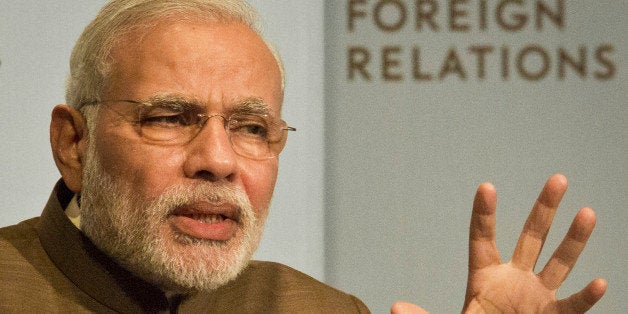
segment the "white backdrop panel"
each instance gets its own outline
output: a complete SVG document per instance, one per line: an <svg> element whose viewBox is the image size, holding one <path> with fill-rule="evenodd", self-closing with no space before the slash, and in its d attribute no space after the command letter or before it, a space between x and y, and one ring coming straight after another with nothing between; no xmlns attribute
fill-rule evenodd
<svg viewBox="0 0 628 314"><path fill-rule="evenodd" d="M594 313L627 313L624 295L628 291L626 233L628 129L626 65L628 1L539 1L351 0L326 2L326 123L327 281L362 297L375 313L384 313L397 298L417 302L435 313L458 313L463 303L466 281L468 227L475 187L483 181L493 181L498 191L497 236L504 261L509 259L526 216L547 177L556 172L565 173L572 184L558 212L539 264L543 265L567 229L578 208L587 205L597 210L599 224L572 275L559 292L562 297L576 292L597 275L609 279L609 291Z"/></svg>

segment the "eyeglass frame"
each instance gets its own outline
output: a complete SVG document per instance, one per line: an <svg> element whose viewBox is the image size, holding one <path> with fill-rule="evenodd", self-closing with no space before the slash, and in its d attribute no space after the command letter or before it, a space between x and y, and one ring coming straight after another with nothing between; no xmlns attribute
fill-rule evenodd
<svg viewBox="0 0 628 314"><path fill-rule="evenodd" d="M222 114L196 113L197 122L188 124L187 126L194 124L198 126L198 130L186 141L181 143L189 143L199 134L211 118L220 116L223 120L224 128L229 140L230 145L234 152L239 155L248 159L260 161L275 158L282 152L287 140L287 135L289 131L296 131L296 128L288 125L282 118L277 120L284 126L279 129L281 135L278 140L274 141L266 140L269 150L270 155L263 157L256 157L252 154L248 155L241 152L242 148L237 148L238 146L233 143L232 134L229 128L232 116L237 115L233 113L226 116ZM129 123L137 125L136 131L140 136L145 137L142 133L142 116L141 118L142 107L146 108L157 107L154 103L158 101L151 98L151 100L145 101L140 101L127 99L113 100L97 100L82 102L78 107L82 109L84 106L103 104L107 108L119 115ZM137 117L137 121L128 120L128 115L121 113L107 105L109 103L115 103L118 102L127 103L135 106ZM181 102L187 105L197 108L205 108L205 106L201 106L194 102L178 97L174 99L168 99L169 102ZM262 101L257 98L248 98L244 102L250 101L256 103ZM272 144L279 144L278 148L273 151ZM258 116L268 116L271 114L265 113Z"/></svg>

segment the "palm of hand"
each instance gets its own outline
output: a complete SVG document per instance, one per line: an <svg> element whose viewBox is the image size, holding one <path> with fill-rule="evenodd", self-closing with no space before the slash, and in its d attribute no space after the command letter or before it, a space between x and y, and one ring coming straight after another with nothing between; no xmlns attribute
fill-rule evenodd
<svg viewBox="0 0 628 314"><path fill-rule="evenodd" d="M470 230L469 245L469 274L464 309L464 313L584 313L602 297L606 288L606 282L601 279L594 280L579 292L565 299L557 300L555 293L574 266L579 255L583 249L595 225L595 213L589 208L582 208L574 219L567 234L541 272L535 274L534 269L556 210L567 188L566 179L561 175L555 175L548 180L532 210L526 222L518 241L511 262L502 263L495 243L495 218L496 194L492 185L484 184L479 187L475 198Z"/></svg>
<svg viewBox="0 0 628 314"><path fill-rule="evenodd" d="M545 287L536 275L530 272L518 269L509 263L496 266L492 266L482 270L475 272L469 276L471 301L470 299L466 309L469 313L545 313L558 312L555 296L555 291Z"/></svg>

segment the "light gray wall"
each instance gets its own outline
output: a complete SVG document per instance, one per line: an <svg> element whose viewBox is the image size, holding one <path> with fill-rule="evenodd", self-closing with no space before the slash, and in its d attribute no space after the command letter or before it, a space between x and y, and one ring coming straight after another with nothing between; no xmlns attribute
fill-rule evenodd
<svg viewBox="0 0 628 314"><path fill-rule="evenodd" d="M39 214L59 176L51 156L48 139L49 116L54 104L64 103L64 85L71 48L82 30L96 14L105 1L76 1L72 0L54 1L27 0L23 1L0 1L0 119L0 146L4 150L0 156L1 178L0 198L3 202L3 209L0 213L0 226L9 225ZM267 37L282 51L289 79L284 106L284 119L299 129L291 135L280 162L280 173L265 235L255 258L279 261L299 269L319 279L324 278L323 178L323 134L321 129L323 114L323 1L294 2L288 7L284 1L259 0L251 2L260 12L266 24Z"/></svg>
<svg viewBox="0 0 628 314"><path fill-rule="evenodd" d="M51 110L55 104L64 103L64 86L70 52L74 42L82 29L96 13L103 1L74 1L44 2L31 0L29 1L0 1L0 105L0 116L2 120L0 127L0 139L3 150L0 163L2 179L0 192L4 210L0 211L0 221L2 225L13 223L39 214L49 195L51 189L59 176L52 159L48 137L48 128Z"/></svg>
<svg viewBox="0 0 628 314"><path fill-rule="evenodd" d="M358 21L354 32L348 32L347 1L326 1L326 115L327 281L359 296L377 313L385 313L396 298L414 301L437 313L458 313L465 297L468 227L475 188L483 181L495 183L499 198L497 218L497 241L504 261L509 259L523 223L546 178L557 171L566 174L571 184L558 212L539 264L543 265L566 231L572 218L580 207L589 206L597 210L598 226L571 276L559 292L561 297L576 292L597 275L609 280L609 292L592 313L627 313L625 294L628 288L626 239L628 179L628 121L626 65L628 1L566 1L566 18L564 30L557 30L545 20L546 29L539 32L529 27L520 32L507 32L495 28L492 10L488 10L488 31L451 32L446 29L447 1L431 1L440 5L437 21L441 31L415 31L415 1L389 1L382 11L382 20L391 25L401 15L393 9L400 3L407 8L407 27L392 33L380 32L373 21L373 6L387 1L370 0L359 6L368 15ZM504 45L514 54L527 44L537 44L548 51L552 60L549 75L541 81L528 81L517 76L512 68L509 80L501 79L497 51ZM421 72L437 73L450 46L457 50L468 75L465 81L453 75L443 80L419 81L412 79L412 47L420 47L422 54ZM587 49L587 76L583 80L570 72L565 80L557 79L556 54L559 46L575 52L581 45ZM348 78L347 61L349 47L358 45L370 50L372 81ZM599 81L591 74L604 68L593 58L596 47L609 43L616 49L612 59L618 71L611 81ZM486 79L478 80L476 58L466 50L476 44L494 45L498 50L486 58ZM380 60L383 46L400 46L400 52L391 54L390 74L402 74L404 81L394 82L382 80ZM458 19L460 24L478 25L477 1L459 1L459 9L467 15ZM536 1L526 1L526 13ZM557 1L541 1L553 7ZM533 59L528 68L535 69ZM498 1L487 1L492 7Z"/></svg>
<svg viewBox="0 0 628 314"><path fill-rule="evenodd" d="M286 147L280 158L280 173L264 237L256 255L257 259L266 259L283 262L302 271L320 280L324 279L324 203L323 199L324 151L323 133L324 103L324 48L322 44L324 36L323 14L324 10L323 0L305 1L256 0L250 1L259 11L264 21L268 37L275 43L282 55L286 67L287 81L283 112L284 119L297 128L297 132L291 133Z"/></svg>

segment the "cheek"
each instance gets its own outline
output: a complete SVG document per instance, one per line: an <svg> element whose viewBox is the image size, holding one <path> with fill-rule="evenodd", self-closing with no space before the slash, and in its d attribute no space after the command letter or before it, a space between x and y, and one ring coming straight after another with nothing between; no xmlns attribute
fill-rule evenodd
<svg viewBox="0 0 628 314"><path fill-rule="evenodd" d="M129 182L134 191L146 199L150 199L156 197L165 189L174 184L173 179L181 177L182 165L185 159L185 155L183 151L171 148L165 149L153 146L142 145L133 141L110 134L105 134L106 140L100 141L97 146L102 165L107 174L122 182Z"/></svg>
<svg viewBox="0 0 628 314"><path fill-rule="evenodd" d="M241 179L246 192L255 210L260 216L265 217L272 197L277 175L277 159L245 165L241 169Z"/></svg>

